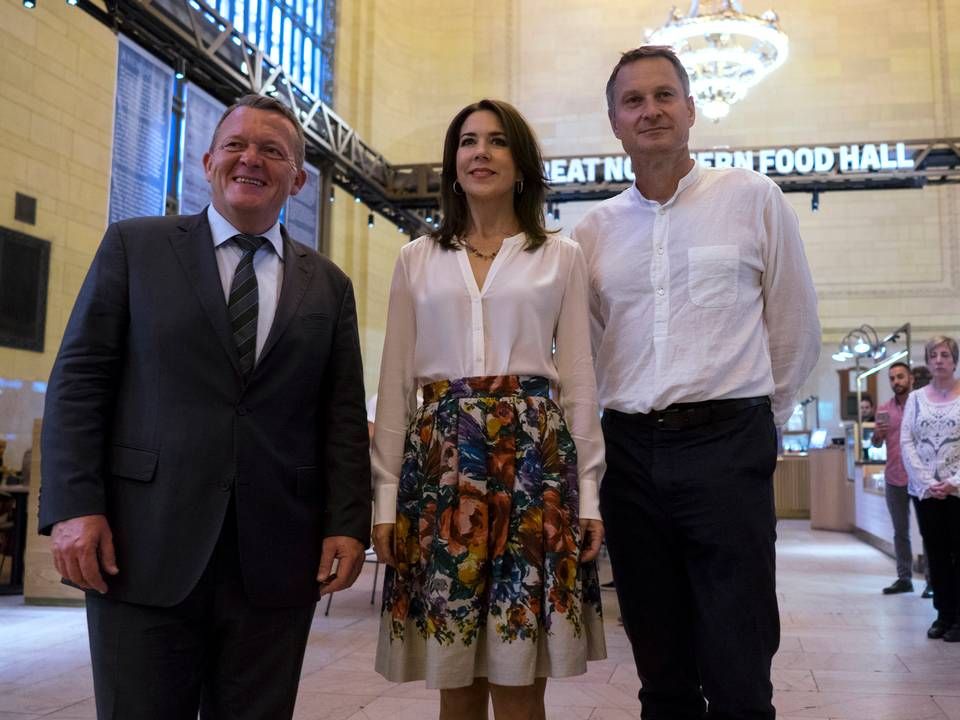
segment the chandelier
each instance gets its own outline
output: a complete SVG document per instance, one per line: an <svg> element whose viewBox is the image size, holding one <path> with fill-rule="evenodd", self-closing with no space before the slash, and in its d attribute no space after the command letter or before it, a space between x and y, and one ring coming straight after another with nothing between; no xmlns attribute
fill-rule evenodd
<svg viewBox="0 0 960 720"><path fill-rule="evenodd" d="M757 84L787 60L789 40L780 29L778 15L770 9L759 16L746 14L739 0L708 0L711 12L701 12L699 0L691 0L689 12L685 15L675 6L671 11L666 24L657 30L647 32L647 43L672 46L689 74L691 93L704 115L715 122L728 115L731 105L743 99L749 88Z"/></svg>

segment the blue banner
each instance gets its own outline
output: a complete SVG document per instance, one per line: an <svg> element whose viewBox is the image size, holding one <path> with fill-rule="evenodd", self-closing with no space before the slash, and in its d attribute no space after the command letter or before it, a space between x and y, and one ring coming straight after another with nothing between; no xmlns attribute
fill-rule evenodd
<svg viewBox="0 0 960 720"><path fill-rule="evenodd" d="M319 170L309 164L305 163L304 168L307 178L304 186L297 195L290 197L287 202L284 223L292 238L311 247L316 250L318 246L320 174Z"/></svg>
<svg viewBox="0 0 960 720"><path fill-rule="evenodd" d="M110 223L130 217L163 215L165 211L167 171L172 118L173 70L121 35L119 44L109 208Z"/></svg>
<svg viewBox="0 0 960 720"><path fill-rule="evenodd" d="M210 184L206 181L203 163L203 156L208 150L215 127L226 108L225 105L191 83L186 86L183 140L182 144L179 213L184 214L194 214L200 211L211 201Z"/></svg>

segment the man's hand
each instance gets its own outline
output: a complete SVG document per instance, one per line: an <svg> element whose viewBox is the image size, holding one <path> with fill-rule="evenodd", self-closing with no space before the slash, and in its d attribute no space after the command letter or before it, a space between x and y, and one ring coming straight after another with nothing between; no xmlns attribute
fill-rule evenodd
<svg viewBox="0 0 960 720"><path fill-rule="evenodd" d="M391 523L383 523L374 525L372 538L375 551L379 560L389 566L396 568L396 559L393 552L394 544L395 524Z"/></svg>
<svg viewBox="0 0 960 720"><path fill-rule="evenodd" d="M889 428L889 420L878 420L875 421L875 427L871 439L871 444L875 447L880 447L886 439Z"/></svg>
<svg viewBox="0 0 960 720"><path fill-rule="evenodd" d="M944 499L950 495L954 490L954 486L947 482L943 481L933 483L927 488L930 496L936 499Z"/></svg>
<svg viewBox="0 0 960 720"><path fill-rule="evenodd" d="M347 536L332 536L324 539L320 563L316 580L320 583L319 597L325 595L349 588L357 579L362 569L364 560L364 545L355 538ZM335 572L333 572L334 561L339 562Z"/></svg>
<svg viewBox="0 0 960 720"><path fill-rule="evenodd" d="M580 560L581 564L589 562L595 559L599 554L604 536L604 527L602 521L597 519L581 519L580 524L583 536Z"/></svg>
<svg viewBox="0 0 960 720"><path fill-rule="evenodd" d="M93 589L104 594L108 588L100 571L104 571L110 575L117 575L119 571L116 561L111 529L105 515L86 515L55 523L52 530L52 549L55 567L62 577L84 590Z"/></svg>

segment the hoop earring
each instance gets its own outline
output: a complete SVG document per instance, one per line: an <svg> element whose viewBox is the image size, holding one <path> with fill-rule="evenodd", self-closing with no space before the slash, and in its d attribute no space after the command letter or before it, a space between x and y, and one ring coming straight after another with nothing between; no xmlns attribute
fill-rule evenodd
<svg viewBox="0 0 960 720"><path fill-rule="evenodd" d="M519 180L515 183L516 187L516 192L519 196L523 193L523 189L524 185L522 177L520 180Z"/></svg>
<svg viewBox="0 0 960 720"><path fill-rule="evenodd" d="M458 195L463 195L464 193L462 187L456 179L452 184L453 192Z"/></svg>

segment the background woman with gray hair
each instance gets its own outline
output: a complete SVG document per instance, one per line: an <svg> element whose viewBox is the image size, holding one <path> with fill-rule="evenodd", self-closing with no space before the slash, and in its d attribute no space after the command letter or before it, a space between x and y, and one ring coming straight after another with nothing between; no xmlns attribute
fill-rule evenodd
<svg viewBox="0 0 960 720"><path fill-rule="evenodd" d="M953 338L935 335L926 345L926 361L932 375L929 385L911 393L905 408L901 429L901 446L904 465L908 473L910 494L914 499L920 529L928 555L931 582L938 616L927 632L928 638L960 643L960 496L960 382L955 377L958 358L958 344Z"/></svg>

